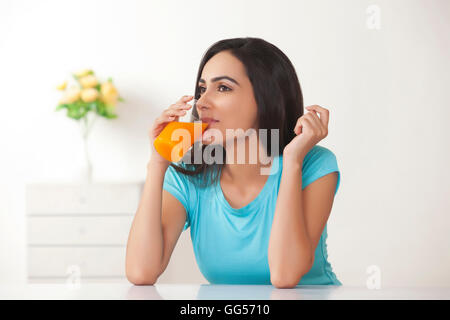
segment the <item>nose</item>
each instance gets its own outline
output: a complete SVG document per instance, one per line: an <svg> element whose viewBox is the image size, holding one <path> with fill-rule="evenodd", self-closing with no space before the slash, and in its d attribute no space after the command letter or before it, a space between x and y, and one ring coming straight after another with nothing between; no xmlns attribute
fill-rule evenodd
<svg viewBox="0 0 450 320"><path fill-rule="evenodd" d="M196 106L198 111L202 111L202 112L207 109L211 108L211 105L209 101L205 98L205 94L204 93L199 97L198 98L196 102Z"/></svg>

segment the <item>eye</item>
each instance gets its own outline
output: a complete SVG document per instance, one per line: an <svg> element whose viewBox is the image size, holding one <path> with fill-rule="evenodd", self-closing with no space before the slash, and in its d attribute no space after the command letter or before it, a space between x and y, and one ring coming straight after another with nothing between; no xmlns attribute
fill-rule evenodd
<svg viewBox="0 0 450 320"><path fill-rule="evenodd" d="M232 89L224 85L219 85L218 88L219 91L222 92L231 91ZM200 95L206 91L206 88L201 86L199 86L198 89L199 95Z"/></svg>
<svg viewBox="0 0 450 320"><path fill-rule="evenodd" d="M232 90L228 87L224 85L220 85L219 87L219 91L229 91ZM226 90L221 90L223 88Z"/></svg>
<svg viewBox="0 0 450 320"><path fill-rule="evenodd" d="M199 92L199 94L201 94L205 92L203 91L207 89L204 87L199 86L198 88Z"/></svg>

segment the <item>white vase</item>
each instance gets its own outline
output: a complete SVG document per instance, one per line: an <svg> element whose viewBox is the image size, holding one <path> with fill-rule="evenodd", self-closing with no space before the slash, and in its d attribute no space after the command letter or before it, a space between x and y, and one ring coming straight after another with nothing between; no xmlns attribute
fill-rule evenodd
<svg viewBox="0 0 450 320"><path fill-rule="evenodd" d="M93 174L93 168L89 152L89 148L88 141L91 130L96 118L95 114L93 118L86 117L80 120L82 134L84 154L84 162L80 170L80 179L82 183L91 184L93 180L92 178Z"/></svg>
<svg viewBox="0 0 450 320"><path fill-rule="evenodd" d="M80 173L81 182L88 184L92 183L92 165L89 154L88 145L88 136L84 137L83 136L84 154L84 162L81 168Z"/></svg>

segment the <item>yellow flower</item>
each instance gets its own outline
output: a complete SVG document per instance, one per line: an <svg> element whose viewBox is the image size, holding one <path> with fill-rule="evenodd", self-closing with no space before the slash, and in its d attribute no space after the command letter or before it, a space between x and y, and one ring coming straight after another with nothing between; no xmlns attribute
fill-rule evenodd
<svg viewBox="0 0 450 320"><path fill-rule="evenodd" d="M81 92L81 99L85 102L91 102L95 101L98 97L99 96L99 92L94 88L86 88L88 89L83 89Z"/></svg>
<svg viewBox="0 0 450 320"><path fill-rule="evenodd" d="M105 104L113 106L115 105L119 96L117 89L114 86L111 82L106 82L101 85L101 97Z"/></svg>
<svg viewBox="0 0 450 320"><path fill-rule="evenodd" d="M82 77L86 76L87 75L91 72L93 71L89 69L84 69L82 70L77 71L79 72L75 72L75 76L79 78Z"/></svg>
<svg viewBox="0 0 450 320"><path fill-rule="evenodd" d="M95 87L98 83L97 78L93 75L87 75L80 78L79 81L83 88L90 88Z"/></svg>
<svg viewBox="0 0 450 320"><path fill-rule="evenodd" d="M58 85L57 85L56 89L57 87L57 90L65 90L67 86L67 81L64 81L64 82Z"/></svg>
<svg viewBox="0 0 450 320"><path fill-rule="evenodd" d="M72 103L76 101L80 98L80 94L81 94L80 88L76 87L77 86L74 86L70 87L66 90L64 95L62 99L60 100L60 104L67 104Z"/></svg>

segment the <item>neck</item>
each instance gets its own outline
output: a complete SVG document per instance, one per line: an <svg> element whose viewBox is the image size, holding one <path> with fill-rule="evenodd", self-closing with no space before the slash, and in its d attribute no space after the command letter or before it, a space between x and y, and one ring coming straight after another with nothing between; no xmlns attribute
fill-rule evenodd
<svg viewBox="0 0 450 320"><path fill-rule="evenodd" d="M267 175L261 173L264 168L270 169L273 161L273 157L269 157L263 145L262 146L258 137L257 140L257 149L250 142L249 136L242 139L238 139L230 147L226 147L226 163L223 168L223 176L226 180L245 183L250 183L256 179L267 179Z"/></svg>

